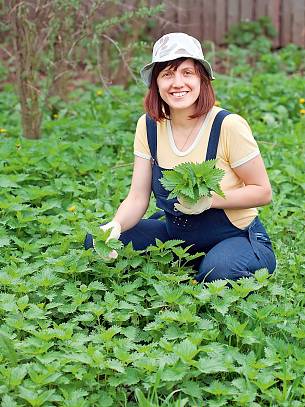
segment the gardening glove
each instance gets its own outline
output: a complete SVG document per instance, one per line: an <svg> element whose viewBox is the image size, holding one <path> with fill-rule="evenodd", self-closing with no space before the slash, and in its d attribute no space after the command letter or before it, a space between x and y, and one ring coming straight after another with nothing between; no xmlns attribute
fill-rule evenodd
<svg viewBox="0 0 305 407"><path fill-rule="evenodd" d="M106 241L106 242L110 240L111 239L116 239L118 240L121 234L121 227L120 223L114 220L111 221L104 225L101 225L100 227L104 232L110 229L111 229L110 235L109 236ZM113 258L114 259L118 257L118 254L116 250L112 250L109 255L109 258Z"/></svg>
<svg viewBox="0 0 305 407"><path fill-rule="evenodd" d="M211 208L213 198L211 197L204 197L200 199L194 204L189 203L187 200L177 197L179 203L175 203L174 206L177 210L185 214L190 215L196 215L201 213Z"/></svg>
<svg viewBox="0 0 305 407"><path fill-rule="evenodd" d="M104 232L110 229L111 229L111 231L107 241L111 239L116 239L118 240L121 234L121 227L120 223L114 220L112 220L112 221L100 226L100 230L101 228Z"/></svg>
<svg viewBox="0 0 305 407"><path fill-rule="evenodd" d="M104 231L106 231L112 228L111 232L107 240L107 241L111 239L117 239L120 237L121 231L121 225L116 221L112 221L108 223L100 226L100 228ZM95 248L95 242L93 238L92 234L87 233L85 239L84 244L84 248L87 250L93 248ZM109 255L110 260L112 258L114 259L118 257L118 254L116 250L112 250Z"/></svg>

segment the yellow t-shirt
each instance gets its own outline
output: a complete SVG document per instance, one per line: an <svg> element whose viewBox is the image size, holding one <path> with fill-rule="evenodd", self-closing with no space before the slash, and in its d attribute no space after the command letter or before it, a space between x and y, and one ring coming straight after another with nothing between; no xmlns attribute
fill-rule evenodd
<svg viewBox="0 0 305 407"><path fill-rule="evenodd" d="M242 187L244 184L234 171L235 168L245 163L260 154L258 146L253 136L247 121L237 114L230 114L224 118L221 129L217 153L217 167L225 170L225 175L221 182L221 187L224 192ZM185 151L178 150L175 144L169 119L157 123L157 160L160 167L168 169L172 169L177 165L186 162L202 163L205 158L208 145L209 136L214 119L217 113L222 109L218 107L214 106L207 115L192 145ZM134 154L145 159L151 159L150 151L147 140L145 115L142 115L138 121L134 143ZM226 209L224 210L231 223L237 227L242 229L248 226L257 214L257 208L250 208L248 209Z"/></svg>

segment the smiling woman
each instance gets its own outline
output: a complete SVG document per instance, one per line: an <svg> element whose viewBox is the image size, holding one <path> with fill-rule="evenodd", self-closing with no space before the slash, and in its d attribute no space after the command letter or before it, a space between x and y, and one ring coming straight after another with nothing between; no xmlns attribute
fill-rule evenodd
<svg viewBox="0 0 305 407"><path fill-rule="evenodd" d="M191 246L191 252L204 251L206 254L196 266L198 272L196 278L198 282L219 279L236 279L252 276L257 269L266 268L271 274L275 268L275 258L270 240L257 215L256 207L268 204L271 199L271 186L258 147L247 122L242 117L215 106L215 97L211 82L214 78L212 68L204 57L201 46L198 40L184 33L171 33L165 35L156 42L153 49L152 62L142 68L141 75L148 88L144 103L146 114L139 118L134 143L135 158L133 175L129 193L118 209L112 221L101 227L105 230L111 230L110 238L120 239L125 245L131 242L136 250L142 250L155 243L157 238L163 242L172 239L184 240L184 246ZM164 169L171 169L180 164L187 162L199 163L217 158L217 166L225 172L220 186L226 198L214 193L190 205L180 197L168 199L169 193L162 186L161 180ZM141 219L148 207L152 190L158 207L163 210L165 221L156 216L148 219ZM85 248L92 247L92 237L87 235Z"/></svg>
<svg viewBox="0 0 305 407"><path fill-rule="evenodd" d="M214 92L208 74L202 64L196 60L184 57L154 65L152 73L151 85L145 99L144 103L147 113L156 121L160 121L167 118L172 117L171 124L172 132L175 136L175 144L182 151L192 143L194 137L198 132L206 115L214 105L215 101ZM176 109L179 116L180 111L188 112L188 120L182 128L174 128L174 122L173 117Z"/></svg>

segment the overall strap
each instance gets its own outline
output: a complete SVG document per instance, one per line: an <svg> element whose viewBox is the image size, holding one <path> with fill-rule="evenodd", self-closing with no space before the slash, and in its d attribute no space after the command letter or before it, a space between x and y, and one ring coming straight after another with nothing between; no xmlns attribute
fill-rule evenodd
<svg viewBox="0 0 305 407"><path fill-rule="evenodd" d="M209 138L208 146L206 156L206 160L209 160L217 158L216 157L219 140L221 127L223 121L225 117L231 113L226 110L221 110L221 111L217 113L216 117L214 119L212 127Z"/></svg>
<svg viewBox="0 0 305 407"><path fill-rule="evenodd" d="M147 114L146 115L146 127L148 144L150 149L150 151L152 158L156 163L157 161L157 126L155 121Z"/></svg>

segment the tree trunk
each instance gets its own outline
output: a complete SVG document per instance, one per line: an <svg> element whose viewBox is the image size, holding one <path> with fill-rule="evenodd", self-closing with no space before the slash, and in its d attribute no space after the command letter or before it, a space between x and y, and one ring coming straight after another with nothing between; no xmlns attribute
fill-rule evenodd
<svg viewBox="0 0 305 407"><path fill-rule="evenodd" d="M11 0L11 11L12 25L14 37L14 46L16 58L16 70L17 82L16 84L21 106L21 120L23 136L30 139L36 139L40 138L42 115L39 103L39 96L40 92L38 88L36 79L37 71L35 65L36 58L34 46L35 42L34 39L36 34L32 25L28 24L26 6L22 5L18 0Z"/></svg>

